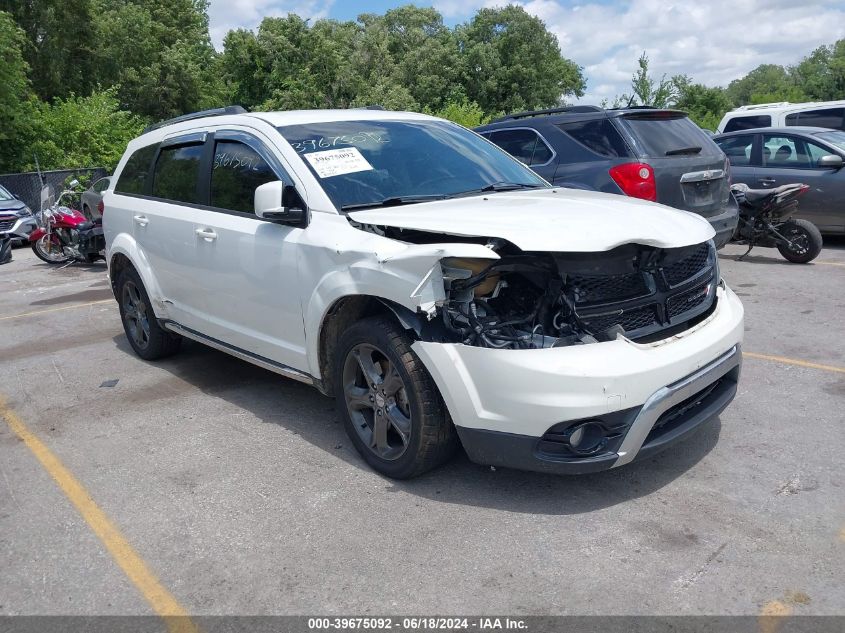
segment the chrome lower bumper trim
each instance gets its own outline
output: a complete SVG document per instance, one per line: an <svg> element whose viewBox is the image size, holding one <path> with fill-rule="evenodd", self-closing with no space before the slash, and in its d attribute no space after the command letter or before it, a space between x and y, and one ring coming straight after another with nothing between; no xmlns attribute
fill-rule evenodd
<svg viewBox="0 0 845 633"><path fill-rule="evenodd" d="M618 459L613 463L613 468L627 464L634 460L655 424L662 414L672 407L702 390L741 364L742 358L740 346L736 345L727 352L692 374L672 384L660 389L650 396L635 419L618 451Z"/></svg>

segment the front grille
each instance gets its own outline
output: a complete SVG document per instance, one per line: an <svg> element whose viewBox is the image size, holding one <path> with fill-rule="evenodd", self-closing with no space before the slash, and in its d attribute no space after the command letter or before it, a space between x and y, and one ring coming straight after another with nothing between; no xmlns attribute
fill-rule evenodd
<svg viewBox="0 0 845 633"><path fill-rule="evenodd" d="M693 289L682 292L672 296L667 300L667 312L670 320L698 306L708 298L710 282L708 282L695 287Z"/></svg>
<svg viewBox="0 0 845 633"><path fill-rule="evenodd" d="M671 286L675 286L701 273L703 269L707 267L710 257L711 248L709 243L701 244L698 249L688 256L675 263L662 268L668 282Z"/></svg>
<svg viewBox="0 0 845 633"><path fill-rule="evenodd" d="M597 333L604 332L615 325L620 325L624 328L626 332L631 332L652 326L656 321L655 304L642 306L609 314L599 315L588 318L581 319L590 330Z"/></svg>
<svg viewBox="0 0 845 633"><path fill-rule="evenodd" d="M569 283L573 286L577 303L598 303L610 300L618 300L641 296L649 292L643 276L640 272L620 275L602 276L582 276L574 275L569 277Z"/></svg>
<svg viewBox="0 0 845 633"><path fill-rule="evenodd" d="M11 230L15 223L15 219L8 220L4 219L0 221L0 231L6 231Z"/></svg>
<svg viewBox="0 0 845 633"><path fill-rule="evenodd" d="M659 250L644 248L629 260L628 268L634 271L609 275L572 274L567 277L567 284L574 296L574 308L581 322L590 333L601 339L614 326L621 326L629 338L636 339L652 336L664 330L684 324L704 313L713 302L716 265L714 248L708 243L684 249Z"/></svg>

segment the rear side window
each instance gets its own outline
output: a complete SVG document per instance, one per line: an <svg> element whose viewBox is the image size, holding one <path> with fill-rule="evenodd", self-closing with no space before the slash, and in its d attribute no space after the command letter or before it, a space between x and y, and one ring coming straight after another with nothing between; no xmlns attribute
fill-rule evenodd
<svg viewBox="0 0 845 633"><path fill-rule="evenodd" d="M731 118L725 126L724 132L729 132L748 129L752 129L762 127L771 127L771 115L756 115L754 116L744 116Z"/></svg>
<svg viewBox="0 0 845 633"><path fill-rule="evenodd" d="M210 203L213 207L253 214L255 189L262 184L280 179L269 165L254 149L243 143L235 141L218 141L216 145L211 178Z"/></svg>
<svg viewBox="0 0 845 633"><path fill-rule="evenodd" d="M198 177L200 170L200 163L204 145L200 144L174 146L162 148L155 166L152 195L155 197L178 202L193 203L199 203L198 188Z"/></svg>
<svg viewBox="0 0 845 633"><path fill-rule="evenodd" d="M790 114L786 116L786 126L803 126L822 127L834 129L845 129L845 108L825 108L823 109L811 110Z"/></svg>
<svg viewBox="0 0 845 633"><path fill-rule="evenodd" d="M751 155L754 137L753 134L725 138L717 140L716 143L727 156L732 166L743 166L751 164Z"/></svg>
<svg viewBox="0 0 845 633"><path fill-rule="evenodd" d="M598 119L596 120L564 123L557 126L563 131L592 151L607 157L630 157L630 152L624 139L614 125L608 119Z"/></svg>
<svg viewBox="0 0 845 633"><path fill-rule="evenodd" d="M151 164L158 146L156 145L151 145L137 150L132 154L123 169L115 186L115 193L142 194L146 193L146 182Z"/></svg>
<svg viewBox="0 0 845 633"><path fill-rule="evenodd" d="M522 162L527 165L541 165L547 163L553 156L552 150L535 131L528 129L511 129L493 132L489 137L491 141Z"/></svg>
<svg viewBox="0 0 845 633"><path fill-rule="evenodd" d="M638 154L645 157L659 157L677 155L705 155L718 153L718 149L711 139L705 132L686 117L665 118L658 116L637 116L633 117L620 117L619 122L629 131Z"/></svg>

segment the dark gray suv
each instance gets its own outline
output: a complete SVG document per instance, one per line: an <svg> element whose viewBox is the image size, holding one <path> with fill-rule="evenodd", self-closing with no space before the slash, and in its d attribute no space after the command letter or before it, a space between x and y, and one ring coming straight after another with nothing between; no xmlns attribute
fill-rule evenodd
<svg viewBox="0 0 845 633"><path fill-rule="evenodd" d="M512 114L474 130L516 157L554 185L627 195L657 202L701 215L711 223L716 231L715 241L718 248L727 243L737 223L737 205L730 193L729 164L724 154L708 135L679 111L649 108L605 109L594 106L573 106Z"/></svg>

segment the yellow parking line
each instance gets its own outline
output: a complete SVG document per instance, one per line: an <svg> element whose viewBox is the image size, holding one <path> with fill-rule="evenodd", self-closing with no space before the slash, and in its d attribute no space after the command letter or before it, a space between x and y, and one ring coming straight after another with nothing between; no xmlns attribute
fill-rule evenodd
<svg viewBox="0 0 845 633"><path fill-rule="evenodd" d="M751 352L743 352L743 356L749 358L772 361L781 363L826 371L838 373L845 373L845 367L840 367L816 363L792 358L755 353Z"/></svg>
<svg viewBox="0 0 845 633"><path fill-rule="evenodd" d="M824 265L839 266L845 267L845 262L840 262L820 261L816 261L812 263Z"/></svg>
<svg viewBox="0 0 845 633"><path fill-rule="evenodd" d="M140 556L125 539L119 530L97 505L83 486L49 449L26 426L13 410L8 407L4 399L0 396L0 414L14 433L21 439L43 466L109 552L114 560L141 593L156 613L163 618L170 633L198 633L199 629L188 616L187 612L162 585Z"/></svg>
<svg viewBox="0 0 845 633"><path fill-rule="evenodd" d="M761 609L758 621L760 633L776 633L781 627L785 618L791 615L793 611L789 605L777 600L766 603Z"/></svg>
<svg viewBox="0 0 845 633"><path fill-rule="evenodd" d="M85 303L72 305L46 309L38 311L5 316L0 316L0 321L5 320L33 316L52 312L77 308L107 303L114 303L115 299L106 299Z"/></svg>

